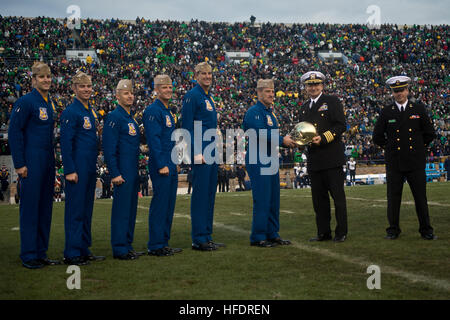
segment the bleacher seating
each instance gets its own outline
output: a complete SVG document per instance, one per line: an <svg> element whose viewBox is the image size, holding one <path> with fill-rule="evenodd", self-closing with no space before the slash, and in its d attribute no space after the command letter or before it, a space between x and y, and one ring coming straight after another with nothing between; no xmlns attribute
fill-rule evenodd
<svg viewBox="0 0 450 320"><path fill-rule="evenodd" d="M438 169L436 167L434 163L428 163L427 162L425 172L426 170L426 178L427 182L433 182L433 179L439 179L441 176L441 171Z"/></svg>

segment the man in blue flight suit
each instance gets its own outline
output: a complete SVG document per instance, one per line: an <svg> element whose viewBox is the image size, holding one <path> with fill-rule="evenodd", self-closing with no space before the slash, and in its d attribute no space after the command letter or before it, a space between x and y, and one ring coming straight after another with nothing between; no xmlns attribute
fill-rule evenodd
<svg viewBox="0 0 450 320"><path fill-rule="evenodd" d="M207 62L201 62L195 68L195 77L197 81L197 85L184 95L182 111L182 128L188 130L191 136L191 153L194 159L192 167L193 178L192 187L193 188L191 200L192 247L194 250L209 251L216 250L220 247L224 247L224 243L217 243L213 241L211 236L213 227L214 204L217 187L218 173L218 167L217 163L207 164L203 154L205 148L210 142L203 141L197 144L194 138L194 121L200 122L202 134L209 129L217 130L217 114L213 100L209 94L209 90L212 84L212 68Z"/></svg>
<svg viewBox="0 0 450 320"><path fill-rule="evenodd" d="M48 247L51 223L55 173L53 137L55 106L48 94L51 84L52 75L49 66L41 62L36 62L32 67L32 83L34 88L32 92L22 97L16 101L10 120L8 135L14 166L19 177L21 186L20 191L20 227L21 249L20 257L24 267L32 269L42 268L46 265L60 264L59 261L48 259L46 254Z"/></svg>
<svg viewBox="0 0 450 320"><path fill-rule="evenodd" d="M111 181L114 185L113 199L111 221L111 242L114 258L122 260L134 260L144 253L134 251L132 245L134 234L138 200L139 182L139 156L140 134L138 125L131 112L131 108L134 102L133 85L131 80L124 79L120 80L116 88L116 97L118 101L118 105L115 110L108 114L103 131L103 147L105 160L112 177Z"/></svg>
<svg viewBox="0 0 450 320"><path fill-rule="evenodd" d="M66 107L61 116L61 150L65 179L65 192L66 196L65 207L65 236L66 240L64 254L64 263L72 265L85 265L92 261L104 260L105 256L94 256L89 249L91 245L91 224L96 182L96 168L98 149L98 142L96 124L97 114L88 101L93 91L91 77L80 71L72 78L72 89L76 96L72 104Z"/></svg>
<svg viewBox="0 0 450 320"><path fill-rule="evenodd" d="M149 231L148 254L154 256L169 256L181 252L181 248L171 248L168 243L170 239L171 230L176 198L178 183L177 165L171 159L172 150L175 146L175 142L171 138L177 121L176 117L169 108L169 102L172 97L173 91L172 79L167 75L157 75L154 80L154 86L157 96L157 98L152 105L148 106L144 112L143 120L149 151L149 171L152 182L153 190L153 196L149 210Z"/></svg>
<svg viewBox="0 0 450 320"><path fill-rule="evenodd" d="M281 239L278 233L279 229L280 184L279 171L279 164L277 163L274 172L263 172L262 168L269 169L271 163L263 164L261 160L260 140L267 144L267 155L263 155L278 161L278 154L272 154L273 151L278 152L277 148L273 148L271 144L275 143L277 147L283 145L287 147L295 147L296 145L290 136L279 136L279 141L272 141L272 136L279 127L277 119L273 111L274 91L274 82L270 79L260 79L257 83L257 88L258 102L253 106L249 108L245 115L243 123L244 130L254 130L258 141L250 141L246 153L246 166L250 179L252 187L253 205L253 212L252 229L250 237L250 243L252 246L265 247L273 247L279 245L290 245L291 241ZM253 152L256 162L251 161Z"/></svg>

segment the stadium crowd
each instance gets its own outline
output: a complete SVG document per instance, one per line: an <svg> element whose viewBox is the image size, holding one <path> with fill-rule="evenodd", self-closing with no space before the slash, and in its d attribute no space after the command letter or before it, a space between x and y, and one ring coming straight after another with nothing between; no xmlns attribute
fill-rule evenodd
<svg viewBox="0 0 450 320"><path fill-rule="evenodd" d="M145 108L153 102L153 77L160 73L169 74L174 82L173 112L180 116L181 98L195 84L192 67L200 61L207 61L213 66L214 78L212 93L220 116L219 125L224 135L227 128L239 129L245 113L256 97L255 89L258 78L274 78L276 95L275 108L281 127L281 134L287 134L298 120L300 106L307 98L300 85L300 77L308 70L319 70L327 76L325 91L338 96L343 103L347 119L347 132L344 136L345 144L351 148L351 156L358 160L373 161L383 159L383 152L372 143L371 136L379 110L390 99L390 91L385 85L386 78L403 73L413 79L411 90L415 98L426 104L437 132L437 137L430 147L429 156L436 157L450 154L449 140L450 126L448 109L450 76L449 71L450 26L411 26L383 25L375 30L363 25L301 24L290 25L265 23L260 25L245 23L211 23L193 20L188 23L171 21L147 21L141 17L133 21L83 19L79 32L67 28L68 21L42 17L30 19L19 17L0 17L0 132L5 133L13 104L18 98L31 90L31 66L34 60L43 60L50 65L54 76L51 94L57 104L58 116L72 100L73 94L70 88L70 78L80 69L92 76L94 92L91 102L97 109L100 116L99 130L102 130L102 118L117 105L113 90L119 78L133 79L136 87L135 111L138 122ZM65 51L73 48L95 49L99 59L86 62L66 60ZM348 59L348 63L328 62L318 59L318 51L342 52ZM225 51L245 51L251 54L251 59L234 62L227 61ZM294 163L295 151L283 150L280 155L284 163ZM59 126L55 130L57 146L57 166L61 172L61 162L58 146ZM9 154L7 140L1 139L0 154ZM147 155L141 154L141 167L146 167ZM100 153L98 164L99 170L105 166Z"/></svg>

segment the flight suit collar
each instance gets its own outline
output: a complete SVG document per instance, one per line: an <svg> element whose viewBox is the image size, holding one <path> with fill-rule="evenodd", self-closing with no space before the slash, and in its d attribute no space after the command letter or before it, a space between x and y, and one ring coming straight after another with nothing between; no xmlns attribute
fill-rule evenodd
<svg viewBox="0 0 450 320"><path fill-rule="evenodd" d="M205 91L201 86L200 84L195 85L198 87L198 88L205 96L210 97L209 92L210 91L206 92Z"/></svg>
<svg viewBox="0 0 450 320"><path fill-rule="evenodd" d="M269 107L265 106L262 102L258 100L257 104L260 108L264 109L269 112L273 112L273 107Z"/></svg>
<svg viewBox="0 0 450 320"><path fill-rule="evenodd" d="M79 108L83 108L81 109L89 112L92 108L90 104L88 102L88 109L86 109L83 103L76 97L74 99L75 104L79 106Z"/></svg>
<svg viewBox="0 0 450 320"><path fill-rule="evenodd" d="M43 102L47 104L51 104L51 99L50 94L48 94L47 99L47 100L46 102L44 98L36 88L35 88L30 92Z"/></svg>
<svg viewBox="0 0 450 320"><path fill-rule="evenodd" d="M166 110L170 110L169 108L165 106L163 102L159 99L157 98L155 101L155 103L161 107L162 109Z"/></svg>
<svg viewBox="0 0 450 320"><path fill-rule="evenodd" d="M126 117L131 118L133 118L133 115L131 110L130 108L130 113L127 112L124 107L122 107L119 103L117 107L118 108L120 113Z"/></svg>

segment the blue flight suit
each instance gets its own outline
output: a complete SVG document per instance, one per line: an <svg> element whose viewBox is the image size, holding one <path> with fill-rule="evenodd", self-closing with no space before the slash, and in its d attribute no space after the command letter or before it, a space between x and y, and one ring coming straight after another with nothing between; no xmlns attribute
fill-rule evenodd
<svg viewBox="0 0 450 320"><path fill-rule="evenodd" d="M8 135L11 152L15 168L27 167L28 173L26 178L20 178L20 227L21 249L20 257L23 262L47 258L47 254L51 223L55 176L55 167L53 135L55 112L54 105L49 96L47 103L37 89L33 89L30 93L18 99L14 105L10 120Z"/></svg>
<svg viewBox="0 0 450 320"><path fill-rule="evenodd" d="M261 168L270 166L270 164L262 164L259 155L259 148L260 140L267 143L267 156L271 156L270 152L271 148L272 133L271 129L279 129L276 117L271 108L268 108L259 101L255 105L249 108L244 117L243 126L244 131L251 129L256 130L257 138L257 147L253 149L257 151L256 164L250 164L250 154L249 149L255 146L248 146L246 154L246 168L250 178L252 188L253 206L253 210L252 229L250 237L250 242L256 242L279 237L279 218L280 196L280 187L279 172L278 168L276 174L266 175L261 174ZM283 141L283 137L279 136L278 144L281 146ZM267 134L260 133L258 129L267 129ZM278 155L274 155L278 159Z"/></svg>
<svg viewBox="0 0 450 320"><path fill-rule="evenodd" d="M65 176L72 173L77 173L78 177L78 183L66 181L65 186L66 201L65 202L65 244L64 257L70 259L77 257L90 255L91 237L91 225L96 183L96 167L98 151L98 142L96 124L97 114L90 104L87 109L76 97L71 105L66 107L61 116L61 151Z"/></svg>
<svg viewBox="0 0 450 320"><path fill-rule="evenodd" d="M103 147L105 160L112 178L115 178L121 175L125 182L120 185L115 185L114 188L111 221L111 243L114 256L126 255L129 251L133 251L132 245L134 234L138 200L139 182L139 156L140 134L139 127L132 115L127 112L124 108L118 105L115 110L108 114L105 120L105 124L103 130Z"/></svg>
<svg viewBox="0 0 450 320"><path fill-rule="evenodd" d="M207 129L217 129L217 114L214 103L209 94L208 95L198 83L194 88L187 92L183 99L182 116L182 128L188 130L191 136L192 180L191 215L192 232L191 233L193 244L199 244L212 241L211 237L213 226L214 205L217 186L218 174L218 164L194 164L194 121L201 121L202 131L203 135ZM202 140L201 151L203 152L206 146L212 142ZM216 156L213 152L212 156Z"/></svg>
<svg viewBox="0 0 450 320"><path fill-rule="evenodd" d="M175 129L176 121L170 110L157 98L154 103L146 108L143 115L143 120L149 152L149 171L152 183L153 191L153 195L149 211L149 233L148 250L156 250L162 248L167 247L169 242L174 211L175 207L178 182L178 176L176 164L171 159L171 153L176 144L171 139L172 134ZM169 169L169 176L161 175L158 171L167 166Z"/></svg>

